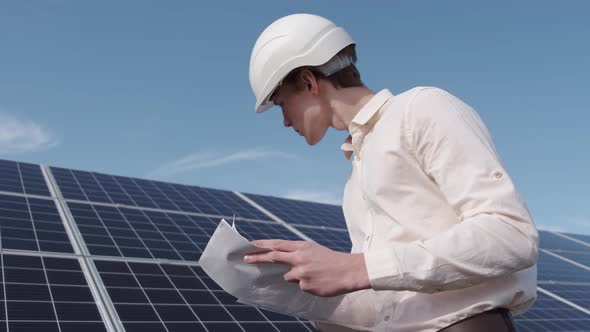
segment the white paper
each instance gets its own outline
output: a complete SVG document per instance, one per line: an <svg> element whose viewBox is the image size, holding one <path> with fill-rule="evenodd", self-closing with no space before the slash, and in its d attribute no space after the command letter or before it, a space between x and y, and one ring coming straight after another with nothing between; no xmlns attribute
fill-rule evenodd
<svg viewBox="0 0 590 332"><path fill-rule="evenodd" d="M221 220L199 260L201 268L224 290L237 298L239 302L260 307L272 311L313 321L325 321L356 329L351 331L369 330L376 331L386 331L375 326L375 309L366 303L377 303L374 291L364 291L353 294L325 298L316 296L302 291L297 283L286 282L284 275L289 269L288 265L278 264L248 264L243 261L243 257L247 254L270 251L255 246L248 240L239 234L233 221L231 227L225 220ZM328 328L324 325L327 331L336 331Z"/></svg>
<svg viewBox="0 0 590 332"><path fill-rule="evenodd" d="M312 304L318 297L302 291L297 283L291 283L286 281L283 276L290 268L285 264L247 264L242 260L246 254L270 251L256 247L251 242L240 235L234 225L230 226L226 221L222 220L212 236L199 261L201 268L224 290L237 298L242 303L259 306L269 310L293 316L309 319Z"/></svg>

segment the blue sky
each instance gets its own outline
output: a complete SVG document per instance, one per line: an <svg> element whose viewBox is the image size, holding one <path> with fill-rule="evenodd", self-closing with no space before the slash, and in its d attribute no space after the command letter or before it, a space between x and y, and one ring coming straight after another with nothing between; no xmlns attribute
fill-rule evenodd
<svg viewBox="0 0 590 332"><path fill-rule="evenodd" d="M0 2L0 158L225 189L339 203L350 165L338 150L347 133L330 131L320 144L310 148L297 133L284 127L278 110L256 115L248 78L249 55L259 33L276 18L299 11L323 15L347 29L356 41L362 78L374 92L387 87L395 94L419 85L433 85L448 90L476 108L488 126L503 161L525 199L539 227L590 234L590 137L587 89L590 85L590 24L587 19L590 1L403 1L373 2L313 1L131 1L28 0Z"/></svg>

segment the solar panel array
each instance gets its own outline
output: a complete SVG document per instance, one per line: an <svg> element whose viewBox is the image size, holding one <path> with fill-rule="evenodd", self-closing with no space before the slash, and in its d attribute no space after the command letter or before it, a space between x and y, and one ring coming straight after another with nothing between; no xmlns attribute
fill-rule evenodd
<svg viewBox="0 0 590 332"><path fill-rule="evenodd" d="M539 298L532 308L524 314L515 318L519 331L529 332L590 331L590 259L590 243L574 238L570 235L545 231L540 231L540 250L538 260L538 272Z"/></svg>
<svg viewBox="0 0 590 332"><path fill-rule="evenodd" d="M293 240L310 239L337 251L350 251L351 245L341 207L331 205L154 181L10 161L0 160L0 296L0 331L118 331L316 331L309 322L244 305L222 290L198 267L197 261L221 218L236 218L237 229L248 239L280 238ZM541 252L539 258L539 299L533 308L515 319L519 331L590 331L590 236L541 232Z"/></svg>

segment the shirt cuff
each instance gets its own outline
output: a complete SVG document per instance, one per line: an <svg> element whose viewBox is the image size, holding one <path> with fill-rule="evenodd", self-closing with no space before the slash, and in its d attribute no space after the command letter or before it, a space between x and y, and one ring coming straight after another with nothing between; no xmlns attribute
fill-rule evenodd
<svg viewBox="0 0 590 332"><path fill-rule="evenodd" d="M392 251L388 250L381 250L377 251L371 251L364 253L365 263L367 270L371 287L375 290L392 290L399 289L400 285L396 285L396 276L399 276L398 263Z"/></svg>

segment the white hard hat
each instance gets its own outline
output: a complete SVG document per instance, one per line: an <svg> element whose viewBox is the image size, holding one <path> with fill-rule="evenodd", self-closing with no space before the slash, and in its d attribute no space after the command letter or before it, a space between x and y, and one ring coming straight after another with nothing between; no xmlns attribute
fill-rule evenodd
<svg viewBox="0 0 590 332"><path fill-rule="evenodd" d="M355 42L343 28L337 26L332 22L320 16L308 14L293 14L276 20L263 31L257 40L251 54L249 72L250 83L256 98L256 112L260 113L272 107L273 103L269 99L284 77L297 68L303 66L319 66L325 64L335 56L339 51ZM343 58L331 63L327 71L332 73L355 62L349 58Z"/></svg>

